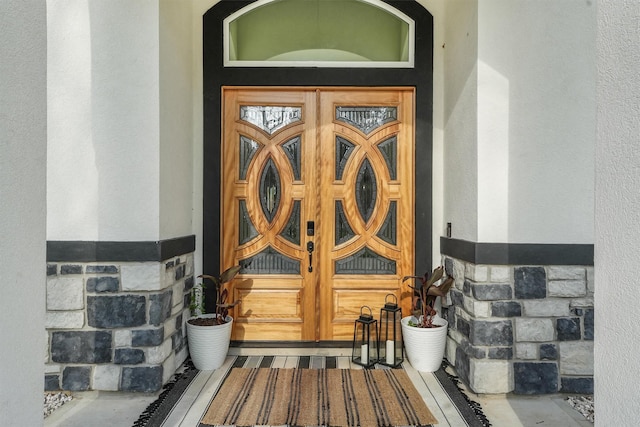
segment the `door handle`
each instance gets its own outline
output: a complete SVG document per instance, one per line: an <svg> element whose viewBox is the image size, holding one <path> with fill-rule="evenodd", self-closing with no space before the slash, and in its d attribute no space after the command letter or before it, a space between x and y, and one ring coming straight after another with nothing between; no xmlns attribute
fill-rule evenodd
<svg viewBox="0 0 640 427"><path fill-rule="evenodd" d="M313 271L312 262L312 254L314 250L314 244L312 241L308 241L310 242L307 242L307 250L309 254L309 261L308 272L312 272Z"/></svg>

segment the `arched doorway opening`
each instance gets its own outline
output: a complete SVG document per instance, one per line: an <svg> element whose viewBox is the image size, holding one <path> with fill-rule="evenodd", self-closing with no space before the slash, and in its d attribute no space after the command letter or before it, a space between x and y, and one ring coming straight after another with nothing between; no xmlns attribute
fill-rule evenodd
<svg viewBox="0 0 640 427"><path fill-rule="evenodd" d="M433 18L418 2L394 1L378 2L415 22L415 47L411 59L411 66L407 66L409 54L402 65L389 66L388 61L365 61L361 65L336 61L328 66L304 66L287 63L276 66L270 63L233 66L228 63L229 48L225 54L225 20L244 8L259 2L241 1L228 2L222 1L207 12L203 19L204 138L203 263L204 271L219 271L230 258L225 256L229 250L236 251L243 243L233 234L225 243L223 230L235 226L228 224L228 218L239 216L235 213L225 216L225 209L233 205L238 213L242 209L237 202L225 202L223 196L227 183L222 179L226 165L223 151L224 111L223 94L225 90L240 88L285 88L303 91L309 88L320 92L325 88L343 87L352 90L392 88L411 90L413 115L411 123L413 151L410 180L413 186L411 194L411 271L423 272L430 269L432 245L431 227L432 137L432 102ZM331 313L327 316L337 320L339 294L323 297L331 307L318 305L319 297L306 310L316 317ZM320 333L320 328L317 324L310 328L316 332L300 335L299 340L340 340L344 338L344 331L327 334ZM300 220L301 235L307 233L306 227L309 217ZM255 176L265 178L266 162ZM282 105L281 101L275 100L266 106ZM382 216L387 216L388 210L379 209ZM216 303L207 297L207 307ZM237 262L247 259L240 257L231 257ZM246 339L254 340L255 336L248 333ZM344 306L348 317L352 308ZM280 337L285 340L293 339L289 335ZM366 245L358 249L364 251L371 246ZM330 273L335 274L335 262ZM376 222L381 228L384 220ZM372 101L366 105L378 106ZM244 313L251 311L246 305ZM235 335L239 339L245 339L242 335ZM282 226L289 224L282 219ZM359 255L368 258L369 253ZM360 166L359 170L368 170ZM357 207L357 201L351 204ZM292 206L287 212L292 213Z"/></svg>

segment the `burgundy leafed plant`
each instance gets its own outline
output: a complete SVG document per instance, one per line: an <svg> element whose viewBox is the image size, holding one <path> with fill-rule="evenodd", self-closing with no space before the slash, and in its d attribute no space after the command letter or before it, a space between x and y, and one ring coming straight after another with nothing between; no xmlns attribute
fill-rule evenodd
<svg viewBox="0 0 640 427"><path fill-rule="evenodd" d="M242 267L243 266L237 265L226 270L218 277L203 274L198 277L203 279L203 287L207 287L205 280L213 282L216 292L216 308L215 312L216 316L212 318L201 318L197 319L199 324L205 321L211 322L215 325L225 324L230 309L239 303L239 301L235 301L231 303L227 303L229 292L225 285L231 281L238 274Z"/></svg>
<svg viewBox="0 0 640 427"><path fill-rule="evenodd" d="M449 276L443 279L444 269L441 265L434 270L430 275L427 271L424 276L405 276L402 280L403 282L409 279L415 279L421 282L420 287L408 286L413 290L412 307L412 313L419 323L411 322L408 325L424 328L431 328L441 326L433 324L433 319L436 315L435 304L437 297L445 297L446 293L450 290L455 281L453 277ZM437 286L435 283L442 282Z"/></svg>

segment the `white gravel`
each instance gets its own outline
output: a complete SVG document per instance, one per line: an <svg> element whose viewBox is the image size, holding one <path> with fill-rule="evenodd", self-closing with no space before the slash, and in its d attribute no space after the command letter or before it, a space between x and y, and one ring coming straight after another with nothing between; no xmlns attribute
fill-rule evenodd
<svg viewBox="0 0 640 427"><path fill-rule="evenodd" d="M44 395L44 418L46 418L57 409L67 402L71 401L73 398L70 394L63 392L45 392Z"/></svg>
<svg viewBox="0 0 640 427"><path fill-rule="evenodd" d="M589 422L594 422L594 401L593 396L575 396L567 398L568 403L576 410L584 416Z"/></svg>

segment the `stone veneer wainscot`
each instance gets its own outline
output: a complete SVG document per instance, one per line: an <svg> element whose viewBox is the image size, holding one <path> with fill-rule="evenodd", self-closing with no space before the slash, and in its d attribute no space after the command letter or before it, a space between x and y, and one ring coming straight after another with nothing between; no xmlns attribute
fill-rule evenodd
<svg viewBox="0 0 640 427"><path fill-rule="evenodd" d="M443 316L449 320L449 333L445 358L454 366L461 379L476 393L493 393L544 394L560 392L575 393L593 393L594 283L592 266L528 265L496 265L476 264L444 255L443 260L447 272L457 279L443 306Z"/></svg>
<svg viewBox="0 0 640 427"><path fill-rule="evenodd" d="M187 357L185 322L189 315L189 293L194 283L193 252L160 261L142 262L71 262L47 263L47 302L46 325L47 345L45 353L45 390L59 390L82 391L91 390L153 392L160 390Z"/></svg>

